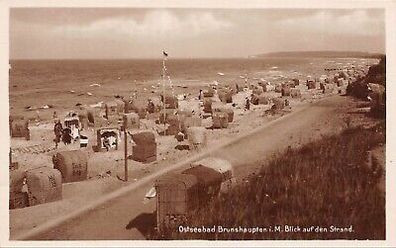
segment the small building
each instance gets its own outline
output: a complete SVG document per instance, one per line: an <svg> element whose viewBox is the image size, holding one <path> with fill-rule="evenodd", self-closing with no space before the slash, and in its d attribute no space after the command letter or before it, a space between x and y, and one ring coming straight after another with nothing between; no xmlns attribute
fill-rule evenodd
<svg viewBox="0 0 396 248"><path fill-rule="evenodd" d="M22 137L26 139L26 140L30 140L30 134L29 125L29 121L24 119L23 117L10 117L9 122L10 133L12 138L17 137Z"/></svg>
<svg viewBox="0 0 396 248"><path fill-rule="evenodd" d="M119 127L103 127L96 130L97 138L96 152L97 151L101 151L118 150L118 144L120 140L120 131Z"/></svg>
<svg viewBox="0 0 396 248"><path fill-rule="evenodd" d="M61 174L63 183L82 181L87 180L88 168L88 157L86 153L80 150L73 150L69 151L62 151L57 153L53 155L52 159L53 163L55 169L59 170Z"/></svg>
<svg viewBox="0 0 396 248"><path fill-rule="evenodd" d="M56 169L45 166L33 169L26 172L26 180L28 188L28 196L29 206L32 206L45 203L61 200L62 198L62 179L60 171Z"/></svg>
<svg viewBox="0 0 396 248"><path fill-rule="evenodd" d="M132 158L133 160L145 163L149 163L155 161L157 158L157 146L154 133L150 131L141 131L136 133L132 134L132 140L133 140L135 144L132 148Z"/></svg>

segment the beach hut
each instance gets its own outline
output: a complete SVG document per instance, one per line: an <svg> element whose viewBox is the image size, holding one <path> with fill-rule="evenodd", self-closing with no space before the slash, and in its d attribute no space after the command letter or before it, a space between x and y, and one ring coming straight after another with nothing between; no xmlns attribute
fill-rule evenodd
<svg viewBox="0 0 396 248"><path fill-rule="evenodd" d="M231 106L225 104L221 102L213 102L212 105L212 114L214 113L221 112L226 113L228 117L228 122L232 122L234 117L234 111Z"/></svg>
<svg viewBox="0 0 396 248"><path fill-rule="evenodd" d="M132 139L136 145L132 146L132 158L133 160L145 163L149 163L155 161L157 158L157 146L154 133L150 131L142 131L132 134Z"/></svg>
<svg viewBox="0 0 396 248"><path fill-rule="evenodd" d="M17 170L10 171L9 176L9 184L10 188L9 189L10 193L21 192L24 184L24 180L26 177L26 171L21 169L17 169Z"/></svg>
<svg viewBox="0 0 396 248"><path fill-rule="evenodd" d="M119 127L112 126L114 127L105 127L99 128L96 130L97 138L97 145L94 147L95 151L105 151L114 150L112 149L118 150L118 145L120 138L120 132Z"/></svg>
<svg viewBox="0 0 396 248"><path fill-rule="evenodd" d="M301 95L301 90L296 88L292 88L290 91L290 94L292 98L301 98L302 94Z"/></svg>
<svg viewBox="0 0 396 248"><path fill-rule="evenodd" d="M178 100L176 96L169 94L165 94L165 97L164 94L162 94L160 95L162 103L165 103L165 108L170 109L177 109L178 107Z"/></svg>
<svg viewBox="0 0 396 248"><path fill-rule="evenodd" d="M274 110L280 110L284 109L285 105L285 103L284 99L280 98L274 98L273 100L272 98L273 104L271 108Z"/></svg>
<svg viewBox="0 0 396 248"><path fill-rule="evenodd" d="M207 143L207 131L205 127L200 127L192 126L194 127L189 127L187 130L187 136L190 148L191 149L198 150L203 148L206 147Z"/></svg>
<svg viewBox="0 0 396 248"><path fill-rule="evenodd" d="M9 122L10 130L11 137L24 137L26 140L30 140L30 134L29 125L29 121L22 118L15 118L11 117Z"/></svg>
<svg viewBox="0 0 396 248"><path fill-rule="evenodd" d="M118 98L113 101L117 104L117 113L120 114L125 113L125 103L123 99Z"/></svg>
<svg viewBox="0 0 396 248"><path fill-rule="evenodd" d="M123 115L123 128L130 129L139 129L140 127L140 119L138 114L136 113L127 113Z"/></svg>
<svg viewBox="0 0 396 248"><path fill-rule="evenodd" d="M215 90L211 87L206 87L203 91L203 95L205 98L212 97L214 96L215 92Z"/></svg>
<svg viewBox="0 0 396 248"><path fill-rule="evenodd" d="M282 84L278 83L280 84L275 85L274 91L277 93L281 93L282 91L282 87L283 89Z"/></svg>
<svg viewBox="0 0 396 248"><path fill-rule="evenodd" d="M250 103L254 105L258 105L259 104L259 100L258 95L253 94L251 97Z"/></svg>
<svg viewBox="0 0 396 248"><path fill-rule="evenodd" d="M212 115L212 128L227 128L228 126L228 114L223 112L214 112Z"/></svg>
<svg viewBox="0 0 396 248"><path fill-rule="evenodd" d="M281 90L281 95L284 96L290 96L291 89L290 85L284 85Z"/></svg>
<svg viewBox="0 0 396 248"><path fill-rule="evenodd" d="M257 95L258 100L258 104L262 104L265 105L269 104L270 99L269 96L267 96L262 94L258 96Z"/></svg>
<svg viewBox="0 0 396 248"><path fill-rule="evenodd" d="M168 129L167 127L166 134L169 135L174 135L178 134L181 130L182 126L182 122L181 118L177 115L171 115L167 117L166 122L168 125L169 123Z"/></svg>
<svg viewBox="0 0 396 248"><path fill-rule="evenodd" d="M79 117L77 112L71 111L65 116L64 121L64 127L69 128L71 128L73 125L78 128L79 126L80 128L80 122Z"/></svg>
<svg viewBox="0 0 396 248"><path fill-rule="evenodd" d="M26 176L26 171L25 171L21 169L18 169L10 171L9 180L9 209L22 208L28 206L28 196L27 192L23 192L23 187L25 182Z"/></svg>
<svg viewBox="0 0 396 248"><path fill-rule="evenodd" d="M10 191L9 198L9 209L13 209L22 208L29 206L28 192L17 192L11 193Z"/></svg>
<svg viewBox="0 0 396 248"><path fill-rule="evenodd" d="M308 80L306 84L309 90L310 89L316 89L316 82L312 80Z"/></svg>
<svg viewBox="0 0 396 248"><path fill-rule="evenodd" d="M186 220L188 212L198 207L197 191L197 179L194 175L173 173L171 174L167 174L156 180L154 185L156 194L156 210L157 228L159 233L162 233L167 230L175 228Z"/></svg>
<svg viewBox="0 0 396 248"><path fill-rule="evenodd" d="M258 95L262 94L264 91L262 86L256 85L257 86L253 87L252 92L253 94Z"/></svg>
<svg viewBox="0 0 396 248"><path fill-rule="evenodd" d="M61 172L56 169L45 166L26 171L26 180L28 188L28 196L29 206L32 206L45 203L56 201L62 199L62 179Z"/></svg>
<svg viewBox="0 0 396 248"><path fill-rule="evenodd" d="M212 113L212 105L213 99L211 98L205 97L203 101L203 109L204 113Z"/></svg>
<svg viewBox="0 0 396 248"><path fill-rule="evenodd" d="M190 127L201 127L202 125L202 119L198 117L193 116L191 117L183 117L182 120L181 131L188 136L187 131Z"/></svg>
<svg viewBox="0 0 396 248"><path fill-rule="evenodd" d="M322 91L324 95L325 94L330 94L334 92L334 84L324 84L323 87Z"/></svg>
<svg viewBox="0 0 396 248"><path fill-rule="evenodd" d="M124 113L129 113L133 112L133 100L131 99L122 99L122 100L124 104Z"/></svg>
<svg viewBox="0 0 396 248"><path fill-rule="evenodd" d="M147 111L150 113L156 113L160 111L163 107L162 100L161 102L161 97L150 97L148 102L147 105Z"/></svg>
<svg viewBox="0 0 396 248"><path fill-rule="evenodd" d="M263 92L266 92L275 91L275 86L271 84L265 83L266 84L262 84Z"/></svg>
<svg viewBox="0 0 396 248"><path fill-rule="evenodd" d="M55 153L52 158L53 164L55 169L59 170L61 174L63 183L82 181L87 180L88 168L88 157L86 153L80 150L73 150L69 151L63 151Z"/></svg>
<svg viewBox="0 0 396 248"><path fill-rule="evenodd" d="M192 175L197 178L197 188L196 195L198 203L196 204L201 205L206 203L211 199L219 194L221 188L221 184L223 180L223 174L216 170L211 168L200 165L197 165L182 171L182 174Z"/></svg>
<svg viewBox="0 0 396 248"><path fill-rule="evenodd" d="M161 110L159 117L159 123L169 123L168 120L168 119L173 118L176 116L177 112L175 109L164 109L166 110Z"/></svg>
<svg viewBox="0 0 396 248"><path fill-rule="evenodd" d="M185 100L179 101L178 106L178 112L179 114L183 113L183 115L190 116L198 116L201 114L201 110L200 101L198 100L193 99L189 100Z"/></svg>
<svg viewBox="0 0 396 248"><path fill-rule="evenodd" d="M232 185L233 175L234 174L232 165L229 161L219 158L213 157L209 157L192 163L192 167L198 166L202 166L210 168L216 171L222 175L221 190L222 192L226 191L230 189Z"/></svg>
<svg viewBox="0 0 396 248"><path fill-rule="evenodd" d="M219 97L221 102L226 103L232 103L232 99L233 91L228 89L223 89L219 91L218 94Z"/></svg>
<svg viewBox="0 0 396 248"><path fill-rule="evenodd" d="M118 115L119 111L118 113L118 106L116 101L110 101L105 103L105 118L108 119L110 118L110 116Z"/></svg>

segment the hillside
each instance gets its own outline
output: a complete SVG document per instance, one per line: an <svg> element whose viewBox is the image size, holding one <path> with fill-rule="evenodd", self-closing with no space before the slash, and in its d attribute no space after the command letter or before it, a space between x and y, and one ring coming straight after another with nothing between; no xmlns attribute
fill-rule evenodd
<svg viewBox="0 0 396 248"><path fill-rule="evenodd" d="M360 127L347 129L343 133L308 144L299 149L291 149L275 158L263 167L260 173L227 193L209 203L201 209L191 214L185 226L202 227L222 226L227 227L259 227L271 229L273 231L250 233L237 232L209 233L172 233L170 237L178 239L325 239L385 239L385 196L379 187L383 173L381 165L374 170L366 164L366 152L380 146L385 143L385 130L384 123L369 129ZM300 231L293 232L288 232L286 226L301 227ZM302 232L303 228L313 228L312 231ZM335 227L340 227L342 231L330 231ZM322 232L316 231L319 227L328 229ZM276 226L280 227L279 231L275 231Z"/></svg>
<svg viewBox="0 0 396 248"><path fill-rule="evenodd" d="M328 58L378 58L382 56L382 54L378 53L373 53L354 51L286 51L284 52L277 52L260 54L255 56L256 57L307 57Z"/></svg>

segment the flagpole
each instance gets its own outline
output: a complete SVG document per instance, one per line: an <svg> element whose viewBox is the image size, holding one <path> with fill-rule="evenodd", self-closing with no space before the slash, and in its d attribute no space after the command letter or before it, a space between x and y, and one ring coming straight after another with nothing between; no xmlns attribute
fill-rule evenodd
<svg viewBox="0 0 396 248"><path fill-rule="evenodd" d="M163 114L164 128L166 127L166 115L165 117L166 112L165 109L166 111L165 98L165 59L166 59L165 55L163 55L163 59L162 63L163 61L162 73L163 89ZM166 129L164 129L164 134L165 136L166 134Z"/></svg>

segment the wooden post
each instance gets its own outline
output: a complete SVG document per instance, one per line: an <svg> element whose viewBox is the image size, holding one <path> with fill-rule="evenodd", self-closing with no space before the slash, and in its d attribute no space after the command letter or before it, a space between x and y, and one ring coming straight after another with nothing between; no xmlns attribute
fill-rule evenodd
<svg viewBox="0 0 396 248"><path fill-rule="evenodd" d="M128 155L126 154L128 154L127 147L128 149L127 142L127 133L126 129L127 129L126 121L124 121L124 155L125 171L125 181L128 181L128 163L127 159Z"/></svg>
<svg viewBox="0 0 396 248"><path fill-rule="evenodd" d="M165 64L165 58L163 58L163 64L162 73L163 89L163 114L164 128L166 127L166 121L165 123L166 117L166 112L165 95L166 91L165 78L166 69ZM164 134L165 136L166 134L166 129L164 129Z"/></svg>

